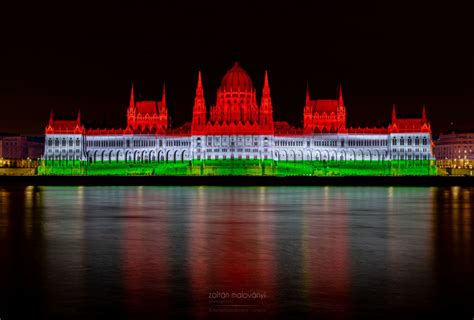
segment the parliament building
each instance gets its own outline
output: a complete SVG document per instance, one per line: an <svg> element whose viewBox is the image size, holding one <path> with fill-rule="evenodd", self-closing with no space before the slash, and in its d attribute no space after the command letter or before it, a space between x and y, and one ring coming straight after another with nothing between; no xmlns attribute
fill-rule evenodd
<svg viewBox="0 0 474 320"><path fill-rule="evenodd" d="M246 161L270 161L275 164L287 162L321 162L325 161L347 163L361 161L375 163L396 161L434 161L430 126L424 106L419 118L399 118L393 105L391 124L385 127L359 128L349 127L346 122L346 109L341 86L335 99L312 99L307 87L305 106L301 106L303 127L294 127L287 122L274 119L270 85L267 71L265 73L261 99L257 102L257 92L249 75L237 62L233 67L225 74L218 89L215 105L206 106L200 71L198 75L192 117L192 121L175 128L170 126L165 88L160 101L143 101L137 100L132 86L127 115L127 126L121 129L86 128L81 122L80 112L75 120L56 120L52 112L45 130L45 150L43 158L49 166L82 164L86 165L124 163L129 164L180 163L233 160L240 164Z"/></svg>

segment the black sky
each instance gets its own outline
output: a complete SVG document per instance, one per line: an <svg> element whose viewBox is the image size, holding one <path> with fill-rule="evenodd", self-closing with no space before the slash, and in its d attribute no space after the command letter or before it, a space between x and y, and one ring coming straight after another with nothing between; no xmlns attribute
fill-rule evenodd
<svg viewBox="0 0 474 320"><path fill-rule="evenodd" d="M251 76L259 93L262 87L264 71L268 69L276 120L287 120L296 126L301 123L307 80L310 85L312 98L335 98L338 83L342 83L350 126L383 124L389 120L392 103L396 103L401 114L417 114L426 103L434 132L439 132L453 127L461 129L473 128L473 74L474 70L472 20L466 3L422 1L354 1L346 3L335 1L314 1L306 3L296 1L255 3L238 1L202 2L169 1L150 5L67 2L31 5L21 4L4 7L1 21L0 74L0 105L3 110L0 120L0 132L42 133L52 108L57 115L74 117L79 108L85 122L92 126L122 127L125 123L131 80L142 98L159 98L164 80L167 88L167 98L174 125L190 121L198 68L202 70L207 105L214 103L216 90L224 73L237 59Z"/></svg>

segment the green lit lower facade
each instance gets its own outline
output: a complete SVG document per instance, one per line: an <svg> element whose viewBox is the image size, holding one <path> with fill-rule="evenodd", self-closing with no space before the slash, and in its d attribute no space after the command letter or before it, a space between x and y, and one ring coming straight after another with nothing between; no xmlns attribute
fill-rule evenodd
<svg viewBox="0 0 474 320"><path fill-rule="evenodd" d="M38 169L38 174L43 175L121 175L176 176L210 176L227 175L250 176L401 176L405 175L418 176L436 175L438 171L433 160L414 160L372 161L357 160L353 161L285 161L263 160L235 160L200 160L169 162L154 162L132 163L123 161L99 163L91 163L87 161L58 161L44 160L42 164Z"/></svg>
<svg viewBox="0 0 474 320"><path fill-rule="evenodd" d="M431 134L427 132L400 132L369 134L356 133L333 134L329 133L289 135L262 134L258 135L191 135L141 134L100 134L89 135L83 132L69 133L52 132L46 135L45 155L38 169L39 175L144 175L167 176L214 176L218 175L255 176L373 176L436 175L437 171L431 145Z"/></svg>
<svg viewBox="0 0 474 320"><path fill-rule="evenodd" d="M368 134L356 133L333 134L329 133L290 135L261 134L257 135L191 135L141 134L117 134L89 135L85 133L60 133L54 132L46 135L45 155L37 172L41 175L147 175L204 176L215 175L270 176L373 176L436 175L437 171L432 149L431 136L430 132L399 132Z"/></svg>

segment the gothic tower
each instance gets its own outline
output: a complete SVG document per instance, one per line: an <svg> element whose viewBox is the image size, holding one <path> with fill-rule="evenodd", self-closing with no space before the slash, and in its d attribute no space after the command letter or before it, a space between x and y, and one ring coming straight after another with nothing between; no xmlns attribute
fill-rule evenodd
<svg viewBox="0 0 474 320"><path fill-rule="evenodd" d="M273 111L271 98L270 93L270 89L268 79L268 74L265 70L264 84L261 101L260 112L260 119L259 123L261 131L264 132L273 133Z"/></svg>
<svg viewBox="0 0 474 320"><path fill-rule="evenodd" d="M307 84L306 95L305 105L304 110L304 128L303 128L305 133L309 133L313 131L314 130L313 123L313 112L310 97L309 88L309 84Z"/></svg>
<svg viewBox="0 0 474 320"><path fill-rule="evenodd" d="M198 80L193 110L192 126L191 129L192 134L200 134L204 133L205 128L206 124L206 109L202 83L201 73L199 70L198 76Z"/></svg>

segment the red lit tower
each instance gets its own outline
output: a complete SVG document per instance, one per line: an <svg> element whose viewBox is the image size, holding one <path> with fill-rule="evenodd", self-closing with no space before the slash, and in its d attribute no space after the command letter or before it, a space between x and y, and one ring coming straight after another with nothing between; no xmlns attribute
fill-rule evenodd
<svg viewBox="0 0 474 320"><path fill-rule="evenodd" d="M305 106L303 114L304 128L303 128L305 133L311 133L314 131L313 118L313 111L312 104L310 98L309 88L309 84L307 82Z"/></svg>
<svg viewBox="0 0 474 320"><path fill-rule="evenodd" d="M163 85L162 97L162 101L155 101L151 100L147 101L135 101L133 83L132 86L129 107L127 113L127 125L130 130L137 133L164 133L168 127L168 111L166 103L165 85Z"/></svg>
<svg viewBox="0 0 474 320"><path fill-rule="evenodd" d="M345 131L346 127L346 112L342 94L342 86L340 86L338 92L338 100L328 99L323 99L311 100L309 94L309 88L307 88L305 108L304 109L304 131L307 133L336 133Z"/></svg>
<svg viewBox="0 0 474 320"><path fill-rule="evenodd" d="M193 135L200 134L204 134L206 127L206 111L205 100L203 90L201 73L199 70L198 77L198 81L197 85L195 98L193 110L193 115L192 122L191 131Z"/></svg>
<svg viewBox="0 0 474 320"><path fill-rule="evenodd" d="M392 123L388 127L388 131L391 133L414 132L431 132L431 127L426 115L426 110L425 105L423 105L421 118L401 118L397 117L395 104L393 104L392 113Z"/></svg>
<svg viewBox="0 0 474 320"><path fill-rule="evenodd" d="M274 125L273 122L273 111L271 98L270 94L270 90L267 71L265 71L264 84L261 101L260 110L260 125L261 133L269 134L273 134Z"/></svg>

